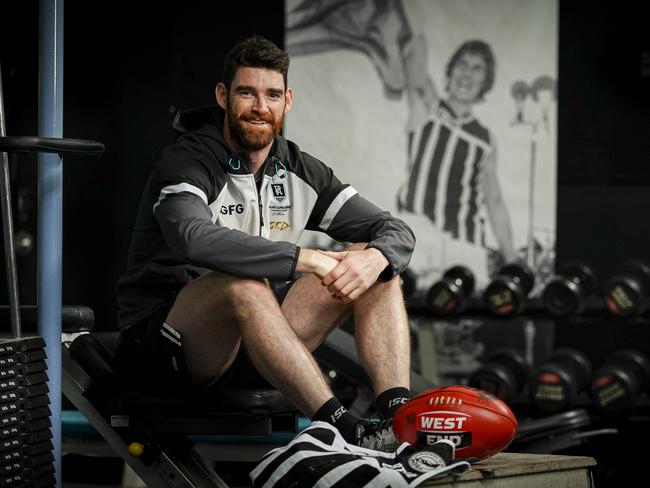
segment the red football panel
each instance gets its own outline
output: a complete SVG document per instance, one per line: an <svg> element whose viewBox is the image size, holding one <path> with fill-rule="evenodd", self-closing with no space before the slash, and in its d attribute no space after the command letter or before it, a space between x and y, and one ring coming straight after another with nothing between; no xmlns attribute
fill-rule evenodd
<svg viewBox="0 0 650 488"><path fill-rule="evenodd" d="M456 457L474 457L482 459L497 453L506 447L512 440L516 431L516 419L507 405L490 394L473 388L461 386L434 388L417 396L400 408L393 418L393 429L400 442L408 442L418 447L423 447L442 439L452 440L456 447Z"/></svg>

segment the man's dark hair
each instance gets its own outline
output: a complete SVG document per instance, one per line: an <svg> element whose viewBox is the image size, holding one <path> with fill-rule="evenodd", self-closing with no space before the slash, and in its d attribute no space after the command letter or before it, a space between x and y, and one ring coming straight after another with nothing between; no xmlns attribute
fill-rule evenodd
<svg viewBox="0 0 650 488"><path fill-rule="evenodd" d="M245 39L236 44L227 54L224 61L224 65L222 73L222 81L229 90L238 68L243 67L265 68L280 72L283 76L286 91L287 86L287 76L289 65L289 59L288 55L269 40L260 36L254 36Z"/></svg>
<svg viewBox="0 0 650 488"><path fill-rule="evenodd" d="M452 71L461 56L467 53L475 54L482 57L486 65L486 78L478 95L478 101L483 100L483 95L491 89L493 85L495 76L495 58L492 50L489 44L481 40L470 40L463 43L455 52L447 64L446 71L448 81Z"/></svg>

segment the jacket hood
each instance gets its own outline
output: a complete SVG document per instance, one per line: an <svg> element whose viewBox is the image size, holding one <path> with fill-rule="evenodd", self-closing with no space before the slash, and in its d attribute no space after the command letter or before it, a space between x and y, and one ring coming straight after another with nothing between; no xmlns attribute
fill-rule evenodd
<svg viewBox="0 0 650 488"><path fill-rule="evenodd" d="M213 122L219 129L223 129L223 118L225 114L222 108L215 104L197 107L178 110L175 114L172 123L172 128L179 134L197 130L209 122Z"/></svg>

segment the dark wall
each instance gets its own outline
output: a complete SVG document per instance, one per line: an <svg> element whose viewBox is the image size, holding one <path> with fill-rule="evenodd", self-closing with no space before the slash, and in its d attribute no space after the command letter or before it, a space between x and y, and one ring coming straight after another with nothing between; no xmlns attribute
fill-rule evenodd
<svg viewBox="0 0 650 488"><path fill-rule="evenodd" d="M650 163L650 35L648 6L605 2L595 4L582 1L560 1L559 101L557 263L572 259L582 259L593 264L601 279L613 273L620 263L630 258L650 259Z"/></svg>
<svg viewBox="0 0 650 488"><path fill-rule="evenodd" d="M650 9L642 3L622 6L611 1L604 5L575 1L560 1L559 106L559 149L561 161L558 173L560 186L603 185L646 185L650 183L650 175L644 155L650 154L650 128L648 112L650 105L650 32L648 25Z"/></svg>
<svg viewBox="0 0 650 488"><path fill-rule="evenodd" d="M26 2L20 5L15 2L5 2L0 7L0 17L5 25L0 31L0 66L2 73L5 115L8 135L37 134L37 118L30 116L38 111L38 65L34 60L38 60L38 6L37 2ZM21 184L26 181L35 181L37 177L36 158L30 155L23 155L16 157L10 154L10 172L14 210L14 224L16 233L22 231L34 236L36 228L36 217L34 209L36 196L36 186ZM17 258L20 277L20 297L26 303L35 303L35 286L36 262L33 257L34 251L27 256ZM4 259L0 256L0 304L6 304L8 300ZM0 322L0 332L9 329L4 327L4 322ZM10 18L14 22L6 22ZM21 200L20 209L18 204Z"/></svg>
<svg viewBox="0 0 650 488"><path fill-rule="evenodd" d="M98 140L106 145L106 154L100 159L66 158L64 182L64 303L83 303L95 308L99 328L113 328L115 313L114 282L124 269L130 231L142 186L162 147L171 142L170 120L174 109L212 103L214 86L220 73L223 54L240 38L257 32L283 45L284 12L281 2L176 3L173 8L159 2L153 10L131 1L127 10L112 2L65 1L65 136ZM638 6L565 0L560 2L558 201L557 263L575 257L593 263L601 277L611 273L620 262L631 256L650 259L650 226L647 215L650 204L650 172L647 167L650 148L650 45L645 8ZM38 1L1 2L0 48L9 134L36 133L38 56ZM20 259L23 301L35 303L35 260L33 254ZM14 187L30 188L36 178L35 163L16 164ZM0 303L6 302L3 281Z"/></svg>

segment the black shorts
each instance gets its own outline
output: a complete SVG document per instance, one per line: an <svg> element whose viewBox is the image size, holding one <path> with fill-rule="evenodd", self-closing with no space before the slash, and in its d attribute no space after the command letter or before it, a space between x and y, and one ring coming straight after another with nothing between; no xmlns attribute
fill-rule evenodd
<svg viewBox="0 0 650 488"><path fill-rule="evenodd" d="M173 294L168 300L161 304L146 318L122 331L121 338L116 354L116 362L123 382L133 388L154 393L171 394L194 392L207 389L205 387L199 388L192 385L186 368L180 335L164 323L174 303L177 294ZM253 364L243 344L242 344L233 363L219 379L208 388L236 387L245 388L273 388L257 370ZM284 298L291 284L271 284L280 304Z"/></svg>

